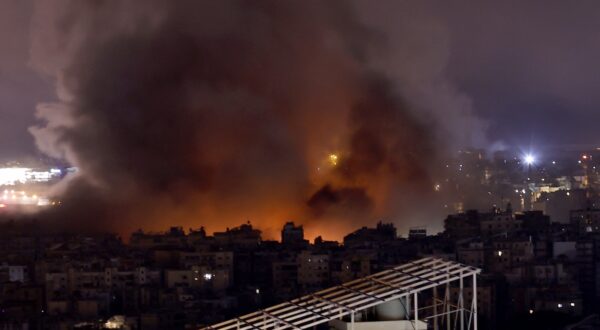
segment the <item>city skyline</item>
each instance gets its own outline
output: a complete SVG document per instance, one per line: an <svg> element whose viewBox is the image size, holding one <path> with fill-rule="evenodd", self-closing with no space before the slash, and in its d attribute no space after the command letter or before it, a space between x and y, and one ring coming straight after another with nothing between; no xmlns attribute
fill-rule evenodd
<svg viewBox="0 0 600 330"><path fill-rule="evenodd" d="M600 83L600 1L510 0L499 2L424 0L283 0L0 0L0 329L157 329L292 330L451 329L557 329L600 328L600 95L596 90Z"/></svg>

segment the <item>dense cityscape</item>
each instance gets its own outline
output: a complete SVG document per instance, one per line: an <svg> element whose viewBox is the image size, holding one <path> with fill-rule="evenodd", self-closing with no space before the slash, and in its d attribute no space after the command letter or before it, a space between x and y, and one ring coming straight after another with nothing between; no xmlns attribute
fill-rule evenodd
<svg viewBox="0 0 600 330"><path fill-rule="evenodd" d="M523 0L485 1L319 0L0 0L0 330L145 329L234 330L435 330L526 329L577 330L600 329L600 95L600 1Z"/></svg>
<svg viewBox="0 0 600 330"><path fill-rule="evenodd" d="M393 219L383 219L374 226L366 226L346 234L340 242L317 237L310 241L305 237L303 226L290 221L283 225L280 236L273 240L262 238L260 229L248 222L210 234L202 227L187 229L175 226L156 233L141 229L124 238L112 233L81 234L64 232L45 232L34 217L9 220L15 213L5 213L1 232L0 282L0 323L3 329L42 328L58 329L77 328L83 329L116 328L141 329L197 328L377 272L422 257L438 257L483 269L478 286L478 314L481 327L490 329L542 327L546 329L558 329L582 321L597 325L598 319L586 317L595 314L600 298L600 209L596 207L600 177L596 171L597 151L577 152L572 159L550 160L515 158L504 159L505 152L488 157L483 150L460 151L451 166L458 166L457 174L443 181L455 189L446 202L455 208L442 220L443 230L437 233L426 227L413 227L399 233ZM463 209L461 187L469 182L468 191L473 192L476 186L486 196L501 196L503 191L513 192L481 209ZM442 192L441 184L431 188L437 192Z"/></svg>

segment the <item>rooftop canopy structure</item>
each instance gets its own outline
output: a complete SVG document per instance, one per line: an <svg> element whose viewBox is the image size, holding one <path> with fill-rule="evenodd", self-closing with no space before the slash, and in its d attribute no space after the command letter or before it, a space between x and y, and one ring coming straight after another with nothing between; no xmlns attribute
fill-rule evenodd
<svg viewBox="0 0 600 330"><path fill-rule="evenodd" d="M482 270L455 262L434 258L424 258L418 260L289 301L217 324L203 328L209 330L246 330L305 329L327 323L338 329L358 330L372 328L373 322L365 322L369 315L377 314L384 315L389 306L398 306L400 310L395 318L384 319L390 327L412 329L441 328L477 329L477 276ZM470 282L472 293L469 303L470 307L466 309L464 298L465 280ZM456 303L450 303L451 289L458 295ZM419 301L427 303L426 307L419 306ZM441 288L443 299L437 299ZM392 319L402 323L390 323ZM379 324L378 329L386 327Z"/></svg>

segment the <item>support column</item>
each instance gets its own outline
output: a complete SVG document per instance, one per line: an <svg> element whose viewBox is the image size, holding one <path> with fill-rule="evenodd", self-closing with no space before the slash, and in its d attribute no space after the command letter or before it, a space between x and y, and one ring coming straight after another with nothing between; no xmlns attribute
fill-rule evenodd
<svg viewBox="0 0 600 330"><path fill-rule="evenodd" d="M472 293L473 299L473 309L474 321L473 326L474 324L474 330L478 330L477 303L477 282L476 278L477 274L473 274L473 295Z"/></svg>
<svg viewBox="0 0 600 330"><path fill-rule="evenodd" d="M414 295L414 326L416 329L418 322L417 324L418 316L418 301L417 292L415 292Z"/></svg>
<svg viewBox="0 0 600 330"><path fill-rule="evenodd" d="M351 314L351 325L350 330L354 330L355 317L354 312L354 310Z"/></svg>
<svg viewBox="0 0 600 330"><path fill-rule="evenodd" d="M464 295L463 297L464 286L462 273L462 271L460 275L459 286L459 298L460 318L460 330L464 330Z"/></svg>
<svg viewBox="0 0 600 330"><path fill-rule="evenodd" d="M450 283L448 282L446 283L445 294L445 301L444 303L446 307L445 312L446 310L446 326L447 330L451 330L451 316L450 307L451 309L450 302Z"/></svg>
<svg viewBox="0 0 600 330"><path fill-rule="evenodd" d="M433 287L433 329L435 330L439 330L438 325L437 307L438 299L437 291L437 287Z"/></svg>

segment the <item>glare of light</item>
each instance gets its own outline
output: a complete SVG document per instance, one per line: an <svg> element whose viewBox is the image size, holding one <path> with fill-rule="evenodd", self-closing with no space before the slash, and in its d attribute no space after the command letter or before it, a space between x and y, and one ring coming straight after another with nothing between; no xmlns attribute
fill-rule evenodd
<svg viewBox="0 0 600 330"><path fill-rule="evenodd" d="M60 177L63 172L59 169L52 169L48 171L35 171L29 168L19 167L9 167L5 168L0 168L0 186L13 186L19 184L24 184L28 182L47 182Z"/></svg>
<svg viewBox="0 0 600 330"><path fill-rule="evenodd" d="M524 161L527 165L531 165L534 164L535 160L535 157L531 154L526 154L524 157Z"/></svg>
<svg viewBox="0 0 600 330"><path fill-rule="evenodd" d="M570 305L571 307L575 307L575 303L573 302L571 302Z"/></svg>
<svg viewBox="0 0 600 330"><path fill-rule="evenodd" d="M335 166L339 163L338 162L339 158L337 154L331 154L328 156L328 160L330 164L330 165Z"/></svg>
<svg viewBox="0 0 600 330"><path fill-rule="evenodd" d="M440 184L436 184L434 187L435 192L436 191L440 191L441 187Z"/></svg>
<svg viewBox="0 0 600 330"><path fill-rule="evenodd" d="M118 323L111 321L107 321L106 323L105 321L104 327L108 329L119 329L120 325Z"/></svg>
<svg viewBox="0 0 600 330"><path fill-rule="evenodd" d="M209 281L210 280L214 277L214 275L210 273L205 273L203 276L205 280Z"/></svg>
<svg viewBox="0 0 600 330"><path fill-rule="evenodd" d="M557 308L561 308L564 306L560 303L559 302L557 306L559 307Z"/></svg>
<svg viewBox="0 0 600 330"><path fill-rule="evenodd" d="M0 208L4 208L7 206L4 204L0 204Z"/></svg>
<svg viewBox="0 0 600 330"><path fill-rule="evenodd" d="M503 252L501 251L497 251L497 255L500 256L502 256Z"/></svg>
<svg viewBox="0 0 600 330"><path fill-rule="evenodd" d="M103 324L103 328L110 329L120 329L124 328L125 324L125 320L124 316L119 315L115 315L109 319Z"/></svg>
<svg viewBox="0 0 600 330"><path fill-rule="evenodd" d="M533 314L534 311L531 309L529 310L529 314Z"/></svg>
<svg viewBox="0 0 600 330"><path fill-rule="evenodd" d="M257 293L255 294L260 294L260 290L258 287L255 292Z"/></svg>
<svg viewBox="0 0 600 330"><path fill-rule="evenodd" d="M27 180L27 173L31 170L27 168L0 168L0 186L9 185L13 185L21 183L25 183Z"/></svg>

